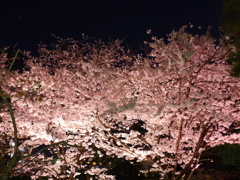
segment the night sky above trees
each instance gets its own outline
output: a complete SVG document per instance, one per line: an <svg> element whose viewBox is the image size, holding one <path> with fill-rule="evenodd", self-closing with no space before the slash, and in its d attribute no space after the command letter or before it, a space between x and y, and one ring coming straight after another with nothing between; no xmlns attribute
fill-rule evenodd
<svg viewBox="0 0 240 180"><path fill-rule="evenodd" d="M125 39L127 44L133 49L138 49L144 40L148 40L151 38L146 33L147 29L151 29L153 34L159 38L164 37L174 29L178 30L182 26L191 23L196 27L191 32L200 33L205 33L208 26L212 26L211 32L214 37L218 37L219 33L218 28L220 24L218 20L221 13L221 0L184 0L180 1L176 0L142 1L91 1L74 0L69 1L63 0L33 0L31 1L8 1L2 2L0 9L0 20L1 24L0 33L0 41L5 46L14 45L17 43L21 50L29 50L36 54L38 45L41 41L45 44L52 44L54 41L51 34L64 38L72 38L76 40L80 40L83 33L91 37L100 38L104 40L113 39ZM202 30L197 29L198 26L203 26Z"/></svg>

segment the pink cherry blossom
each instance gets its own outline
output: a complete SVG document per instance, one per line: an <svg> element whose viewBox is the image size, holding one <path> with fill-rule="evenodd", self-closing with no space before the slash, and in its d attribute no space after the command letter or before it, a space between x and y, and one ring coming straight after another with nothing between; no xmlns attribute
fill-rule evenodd
<svg viewBox="0 0 240 180"><path fill-rule="evenodd" d="M178 180L182 177L188 178L198 166L200 156L207 148L226 143L240 143L240 136L230 131L239 126L240 94L239 90L240 86L239 79L229 76L230 66L225 63L228 54L233 49L223 40L219 40L217 46L215 39L211 37L209 31L203 36L187 34L185 25L178 31L174 31L168 35L167 43L162 39L153 38L154 42L148 45L153 49L147 58L128 54L121 45L121 41L117 40L108 44L98 41L94 43L84 42L78 42L71 39L66 40L59 38L59 42L52 51L44 45L39 46L40 57L32 57L26 53L28 70L22 73L14 72L8 74L5 81L1 85L2 91L11 97L11 103L14 113L19 136L29 137L20 146L32 149L41 144L51 145L55 143L65 146L68 152L59 159L66 157L60 164L68 166L72 169L63 175L68 176L77 172L73 169L78 166L76 157L89 158L95 153L91 145L103 150L109 155L115 155L119 157L124 157L128 160L148 161L152 162L151 171L160 171L164 176L167 172L172 171L174 179ZM13 131L11 119L7 110L2 110L0 115L3 121L0 125L1 131L11 136ZM42 172L49 173L48 169L54 169L52 176L60 177L61 166L57 164L43 166L40 162L41 168L35 177L40 176ZM103 169L95 168L86 171L92 174L98 174L100 179L105 176ZM131 128L140 120L144 122L141 127L145 132ZM39 161L47 163L51 161L38 156ZM6 55L2 53L1 58L2 62L6 62ZM181 166L182 170L177 173L177 166ZM79 147L84 147L84 151L79 151ZM5 68L4 63L1 63L1 69ZM24 170L24 172L30 171L30 167ZM34 168L40 165L35 163ZM7 73L3 69L2 74ZM33 161L34 157L28 157Z"/></svg>

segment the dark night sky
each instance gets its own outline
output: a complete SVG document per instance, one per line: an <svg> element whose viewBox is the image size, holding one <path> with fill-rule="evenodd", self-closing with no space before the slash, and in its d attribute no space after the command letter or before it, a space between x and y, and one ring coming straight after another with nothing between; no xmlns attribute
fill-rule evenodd
<svg viewBox="0 0 240 180"><path fill-rule="evenodd" d="M212 33L215 38L219 35L218 30L219 25L218 21L221 11L221 0L94 0L39 0L14 0L1 1L0 12L0 39L4 46L9 45L13 45L17 42L19 47L23 50L37 51L37 44L41 41L45 44L52 44L54 41L50 34L55 34L60 37L65 38L73 38L77 40L81 39L83 33L91 37L101 38L106 41L109 38L115 39L120 38L124 38L131 47L136 48L146 37L146 31L152 28L152 33L159 38L164 37L166 34L171 32L173 28L178 29L182 26L191 22L194 25L197 33L205 32L208 25L212 26ZM200 24L203 28L201 31L196 28Z"/></svg>

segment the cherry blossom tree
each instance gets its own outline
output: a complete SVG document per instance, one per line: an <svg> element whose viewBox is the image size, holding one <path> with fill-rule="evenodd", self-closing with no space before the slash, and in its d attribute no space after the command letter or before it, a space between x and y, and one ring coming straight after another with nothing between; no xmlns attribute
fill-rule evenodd
<svg viewBox="0 0 240 180"><path fill-rule="evenodd" d="M178 180L183 177L188 180L199 165L200 156L207 148L226 143L239 143L239 135L230 131L239 128L239 79L229 76L230 66L225 63L227 56L232 50L227 41L221 38L218 42L210 35L209 29L203 36L193 35L186 32L187 27L183 26L179 31L174 31L168 35L167 43L162 39L152 38L153 42L149 43L152 51L148 58L130 55L121 45L121 40L112 41L107 44L99 40L92 43L85 37L85 41L79 42L69 39L65 40L58 37L59 41L52 50L41 44L39 48L40 57L31 57L29 53L24 54L27 60L26 65L30 68L21 73L8 73L5 80L1 85L2 93L9 95L16 122L16 128L19 136L23 136L27 138L22 144L18 145L19 149L27 147L31 150L35 147L42 144L49 145L46 149L55 145L66 145L66 159L59 164L40 166L44 169L34 176L38 177L41 172L50 173L54 176L58 174L63 166L67 167L66 172L61 178L68 176L74 177L78 165L76 161L79 157L83 159L91 157L95 152L92 147L103 149L107 155L114 155L120 158L124 157L129 160L148 161L152 163L151 171L158 171L165 178ZM1 111L1 131L11 135L13 130L8 111ZM87 172L106 179L105 169L93 168ZM80 146L85 149L84 153L79 151ZM50 166L55 171L46 171ZM33 158L33 154L22 156ZM34 166L39 166L36 162Z"/></svg>
<svg viewBox="0 0 240 180"><path fill-rule="evenodd" d="M31 177L36 178L41 175L49 177L53 176L58 179L63 178L67 174L71 177L77 176L76 169L83 168L87 165L79 166L78 162L91 159L94 153L96 153L94 147L92 146L93 142L90 135L91 127L88 127L90 123L84 125L85 121L77 119L65 127L66 122L62 129L58 123L51 119L51 114L56 110L64 109L65 106L63 101L55 107L55 110L47 111L49 107L49 103L44 103L38 107L32 102L42 103L44 99L44 95L40 93L41 84L43 81L39 79L43 75L55 77L51 74L57 72L57 70L52 71L52 67L50 63L52 63L58 67L57 63L50 62L44 60L38 64L38 59L29 56L28 51L23 54L29 59L26 63L27 67L31 69L22 72L22 73L10 71L13 64L11 64L9 69L6 68L7 54L3 52L1 59L2 64L1 97L3 99L1 115L1 130L2 134L13 138L5 143L6 144L10 143L12 146L12 151L8 148L5 154L12 155L10 163L8 165L9 169L7 171L3 171L3 178L7 179L9 176L12 170L15 170L14 175L26 173L33 169L37 169L38 173L37 173ZM57 164L51 164L52 157L47 159L41 155L36 158L36 156L45 150L53 147L56 149L54 150L63 161ZM95 174L99 175L99 179L104 179L104 177L113 178L113 176L109 176L101 173L107 169L94 168L85 170L90 174ZM65 145L67 148L65 154L73 154L65 158L57 151L59 145ZM64 121L61 116L73 115L75 111L66 110L64 113L59 115L61 123ZM47 144L46 147L32 154L34 148L42 144ZM19 143L19 139L25 139L20 145ZM38 111L36 108L42 108L42 112ZM48 84L52 80L45 79ZM66 167L70 161L71 167ZM111 47L110 51L115 48L115 46ZM65 72L71 72L68 68ZM35 119L35 116L39 116L39 119ZM80 124L79 128L74 125ZM87 51L89 48L85 44ZM64 64L59 64L64 68ZM47 66L49 68L43 68L43 66ZM11 135L13 131L15 135ZM21 148L23 152L19 152ZM25 109L29 112L24 112ZM39 135L39 132L44 133ZM120 44L117 42L116 46ZM44 121L48 119L49 122ZM44 90L44 85L42 90Z"/></svg>

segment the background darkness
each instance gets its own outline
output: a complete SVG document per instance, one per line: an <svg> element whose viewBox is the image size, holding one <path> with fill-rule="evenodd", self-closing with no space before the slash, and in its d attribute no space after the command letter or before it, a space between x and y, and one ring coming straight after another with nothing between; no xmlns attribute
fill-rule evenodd
<svg viewBox="0 0 240 180"><path fill-rule="evenodd" d="M0 40L5 47L17 43L21 50L29 50L36 54L38 48L37 44L41 42L48 45L54 43L54 39L50 34L55 34L60 37L65 38L72 38L76 40L81 40L82 33L91 37L100 38L104 40L113 39L125 39L131 48L138 48L141 43L148 38L146 31L151 28L153 34L159 38L164 37L174 29L178 30L182 26L191 23L195 26L191 33L205 33L208 26L212 26L212 33L214 37L219 37L218 26L220 26L218 21L221 11L221 0L94 0L28 0L3 0L0 6ZM200 24L203 28L202 30L196 29Z"/></svg>

